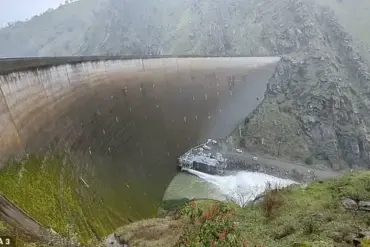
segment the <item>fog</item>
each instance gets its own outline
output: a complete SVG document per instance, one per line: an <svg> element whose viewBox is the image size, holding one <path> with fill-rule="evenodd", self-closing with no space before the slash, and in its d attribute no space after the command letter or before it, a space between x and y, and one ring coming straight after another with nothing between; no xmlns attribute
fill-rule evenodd
<svg viewBox="0 0 370 247"><path fill-rule="evenodd" d="M2 7L0 10L0 26L3 26L10 22L18 21L22 21L40 13L45 12L49 8L55 8L61 4L64 0L36 0L32 1L28 0L20 0L14 1L4 0L0 0L0 4Z"/></svg>

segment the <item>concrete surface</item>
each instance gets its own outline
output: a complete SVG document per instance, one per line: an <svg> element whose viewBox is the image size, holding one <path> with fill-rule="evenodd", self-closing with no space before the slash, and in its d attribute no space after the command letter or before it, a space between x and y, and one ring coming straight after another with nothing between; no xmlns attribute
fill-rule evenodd
<svg viewBox="0 0 370 247"><path fill-rule="evenodd" d="M57 246L68 246L73 247L79 245L74 243L67 239L65 239L49 230L44 227L38 222L24 211L14 204L4 196L0 194L0 219L6 222L14 227L23 233L33 237L34 238L43 243L49 244L53 244Z"/></svg>
<svg viewBox="0 0 370 247"><path fill-rule="evenodd" d="M190 148L210 137L216 139L226 135L259 104L255 97L263 98L267 82L272 75L280 58L271 57L251 58L239 57L185 58L172 58L135 59L100 57L73 57L71 58L47 58L5 59L0 61L0 155L4 157L21 152L33 152L59 148L67 149L97 166L102 165L112 179L120 179L134 181L142 186L143 190L149 192L137 195L139 199L150 194L151 200L160 201L165 190L176 171L176 158ZM110 187L110 181L106 181L106 186Z"/></svg>

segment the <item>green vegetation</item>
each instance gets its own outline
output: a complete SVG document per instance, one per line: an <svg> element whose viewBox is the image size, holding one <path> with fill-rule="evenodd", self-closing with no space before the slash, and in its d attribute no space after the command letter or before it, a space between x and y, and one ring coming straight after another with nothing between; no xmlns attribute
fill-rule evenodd
<svg viewBox="0 0 370 247"><path fill-rule="evenodd" d="M295 117L288 113L288 111L284 105L279 105L267 99L263 103L258 113L254 114L248 124L243 126L242 131L242 138L239 137L239 130L235 130L233 134L236 143L243 147L244 147L253 152L270 155L274 157L288 157L292 160L303 162L304 157L311 155L308 149L305 145L304 136L299 134L300 132L300 128L299 123Z"/></svg>
<svg viewBox="0 0 370 247"><path fill-rule="evenodd" d="M189 205L185 206L182 211L182 216L185 220L185 224L184 231L175 245L176 247L195 246L223 246L234 247L242 244L240 236L240 231L237 227L237 223L232 221L235 211L228 205L219 202L213 203L212 207L204 208L200 207L196 202L192 201Z"/></svg>
<svg viewBox="0 0 370 247"><path fill-rule="evenodd" d="M0 192L38 221L45 227L50 227L62 235L68 238L73 239L82 243L96 242L113 231L115 227L126 223L122 215L125 211L123 207L119 213L108 207L94 190L92 186L88 188L80 181L79 177L76 173L76 166L67 155L55 155L51 156L31 155L20 160L8 162L7 166L0 171Z"/></svg>
<svg viewBox="0 0 370 247"><path fill-rule="evenodd" d="M0 220L0 236L15 236L16 238L17 247L32 247L43 246L36 240L29 237L31 236L27 236L20 232L16 229L10 226L6 223L5 222Z"/></svg>
<svg viewBox="0 0 370 247"><path fill-rule="evenodd" d="M305 246L309 247L346 246L353 246L352 242L358 233L366 231L370 228L370 213L358 209L348 210L341 204L344 197L355 201L370 200L370 171L361 173L350 173L345 176L328 181L318 181L306 186L299 185L281 189L269 188L260 203L241 208L231 203L215 202L211 200L205 200L186 202L185 206L179 206L179 201L173 202L174 208L166 217L157 219L143 220L126 226L116 231L117 235L123 240L130 242L134 246L146 247L163 246L254 246L274 247ZM365 239L362 246L368 246Z"/></svg>

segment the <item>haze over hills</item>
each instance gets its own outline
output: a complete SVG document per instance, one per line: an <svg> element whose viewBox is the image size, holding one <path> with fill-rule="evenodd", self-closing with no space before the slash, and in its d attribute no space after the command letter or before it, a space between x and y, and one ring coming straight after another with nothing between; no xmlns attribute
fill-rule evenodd
<svg viewBox="0 0 370 247"><path fill-rule="evenodd" d="M264 4L253 0L245 1L237 0L233 1L217 0L199 1L195 0L181 1L155 0L122 1L116 0L81 0L61 6L53 11L36 16L26 22L19 22L0 30L0 57L82 55L113 54L222 54L271 55L269 50L261 46L256 36L260 35L262 24L267 17L261 17L256 8ZM327 0L317 2L330 6L338 13L339 19L351 34L356 36L360 42L370 43L370 38L366 31L369 25L366 19L370 4L363 0L354 5L346 1ZM280 5L285 5L283 0Z"/></svg>
<svg viewBox="0 0 370 247"><path fill-rule="evenodd" d="M293 124L295 129L305 131L316 127L307 127L301 117L310 115L311 120L322 125L323 116L312 119L312 114L303 114L301 106L292 106L293 101L313 101L307 98L308 94L315 94L319 98L335 97L338 103L348 98L351 110L339 114L348 116L340 129L336 120L330 124L330 138L324 141L318 133L327 133L322 127L316 130L317 141L312 141L312 135L307 133L301 137L293 136L287 141L279 141L284 148L277 153L290 159L312 159L332 166L341 167L363 166L364 162L370 161L366 154L370 146L366 137L368 132L367 117L365 102L362 97L366 97L368 85L367 66L364 62L368 55L366 45L370 42L365 15L370 3L361 0L356 6L346 1L339 2L328 0L319 3L335 9L336 17L331 10L314 6L311 1L285 0L278 1L236 0L231 1L219 0L200 1L196 0L181 1L153 0L123 1L119 0L82 0L59 7L55 10L0 30L0 56L7 57L30 56L57 56L113 54L169 54L226 55L241 54L249 56L289 55L294 63L304 64L295 71L290 66L283 69L282 81L293 80L297 85L294 93L280 92L279 101L269 105L286 105L295 108L296 112L285 113L279 117L289 120L289 125ZM277 152L273 147L279 137L256 149L276 157ZM248 141L264 137L262 130L249 129L253 134L246 133ZM340 96L338 89L333 89L333 96L329 96L330 88L345 88L345 96ZM337 113L327 112L325 118L331 119ZM299 143L297 151L290 148L292 143ZM326 151L317 153L317 146L323 146ZM350 115L356 116L362 112L364 117L349 118ZM285 135L280 130L276 130L279 136ZM293 90L290 82L287 90ZM333 164L345 162L342 166ZM357 19L350 18L356 13ZM345 31L354 36L354 40ZM342 138L349 135L351 139ZM285 100L280 99L285 94ZM327 142L337 144L327 145ZM271 139L271 135L265 138Z"/></svg>

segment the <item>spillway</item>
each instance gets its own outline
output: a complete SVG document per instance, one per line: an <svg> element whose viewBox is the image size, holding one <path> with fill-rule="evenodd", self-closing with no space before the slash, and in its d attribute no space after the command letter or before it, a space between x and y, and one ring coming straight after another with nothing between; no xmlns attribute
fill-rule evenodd
<svg viewBox="0 0 370 247"><path fill-rule="evenodd" d="M268 80L273 74L280 58L276 57L164 57L146 58L124 57L66 57L50 58L25 58L0 60L0 152L3 158L21 153L48 152L61 149L66 150L76 157L86 167L93 167L98 171L95 177L105 189L117 194L120 200L124 200L143 217L148 215L144 209L145 205L153 205L161 200L165 190L176 172L176 161L177 157L198 143L203 142L209 137L218 138L227 135L258 105L263 97ZM98 181L85 180L91 184Z"/></svg>

